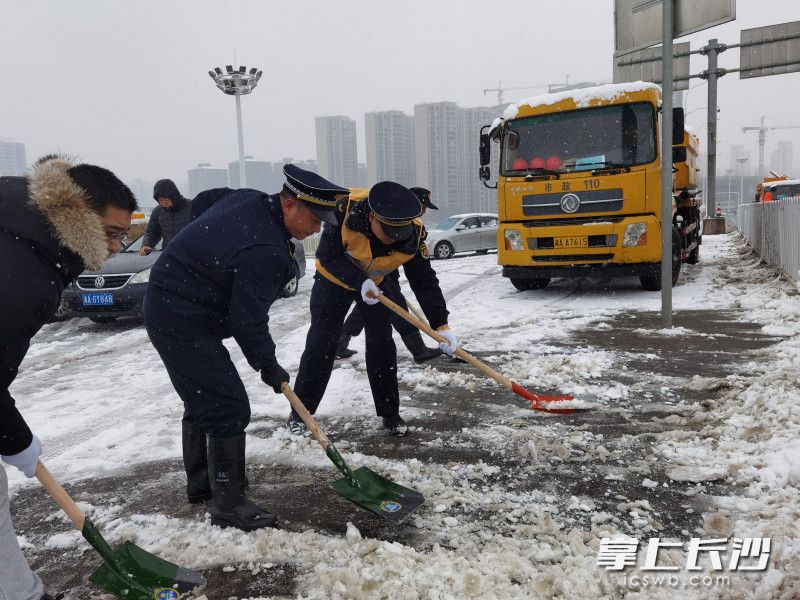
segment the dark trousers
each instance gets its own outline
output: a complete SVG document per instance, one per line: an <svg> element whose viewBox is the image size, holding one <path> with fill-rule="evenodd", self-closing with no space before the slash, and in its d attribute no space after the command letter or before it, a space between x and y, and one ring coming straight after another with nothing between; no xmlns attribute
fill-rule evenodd
<svg viewBox="0 0 800 600"><path fill-rule="evenodd" d="M211 437L230 437L243 433L250 420L250 403L243 384L228 351L222 343L222 337L213 325L213 321L182 315L173 298L156 288L149 286L144 301L144 318L147 331L151 341L161 357L174 388L184 403L186 420L196 423L199 428Z"/></svg>
<svg viewBox="0 0 800 600"><path fill-rule="evenodd" d="M337 344L347 312L353 302L357 304L356 309L363 315L366 337L366 367L377 415L382 416L399 415L399 395L397 377L397 358L390 320L391 311L381 304L369 305L363 302L359 293L347 290L317 274L312 289L310 305L311 322L295 385L295 391L309 411L314 414L324 394L332 372Z"/></svg>
<svg viewBox="0 0 800 600"><path fill-rule="evenodd" d="M361 334L364 328L364 318L357 305L347 317L342 328L342 332L351 337L356 337ZM408 312L408 305L401 291L399 283L396 279L391 279L387 278L381 285L381 287L388 298ZM391 323L395 330L402 336L414 333L418 329L391 311Z"/></svg>

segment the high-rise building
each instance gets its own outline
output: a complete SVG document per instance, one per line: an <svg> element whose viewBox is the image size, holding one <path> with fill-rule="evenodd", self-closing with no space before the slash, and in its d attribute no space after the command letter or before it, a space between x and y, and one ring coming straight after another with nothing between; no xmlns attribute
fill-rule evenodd
<svg viewBox="0 0 800 600"><path fill-rule="evenodd" d="M200 163L196 168L188 170L189 193L192 198L202 191L209 189L229 186L228 179L228 169L224 168L212 168L210 163Z"/></svg>
<svg viewBox="0 0 800 600"><path fill-rule="evenodd" d="M481 107L463 109L462 146L464 155L463 170L465 212L497 212L497 188L487 188L479 178L478 173L480 165L479 150L479 138L481 128L485 125L490 125L494 119L502 113L495 108ZM496 176L499 168L499 151L495 146L489 171Z"/></svg>
<svg viewBox="0 0 800 600"><path fill-rule="evenodd" d="M153 196L153 191L154 183L138 178L127 183L128 187L136 198L141 207L153 207L157 204Z"/></svg>
<svg viewBox="0 0 800 600"><path fill-rule="evenodd" d="M793 167L793 145L791 141L780 141L777 148L772 154L772 159L770 165L770 169L782 175L790 176L794 170Z"/></svg>
<svg viewBox="0 0 800 600"><path fill-rule="evenodd" d="M27 174L27 165L25 147L24 143L0 141L0 176L23 176Z"/></svg>
<svg viewBox="0 0 800 600"><path fill-rule="evenodd" d="M465 210L463 173L464 155L462 146L464 123L463 112L455 102L438 102L414 105L415 168L416 184L431 190L432 200L439 208L438 219L462 212Z"/></svg>
<svg viewBox="0 0 800 600"><path fill-rule="evenodd" d="M357 148L356 125L355 121L345 116L324 116L315 118L317 155L317 161L320 175L333 182L340 185L353 187L358 185L357 164Z"/></svg>
<svg viewBox="0 0 800 600"><path fill-rule="evenodd" d="M365 127L367 170L367 185L372 185L380 181L391 180L411 188L416 185L414 149L414 117L397 110L371 112L365 114Z"/></svg>
<svg viewBox="0 0 800 600"><path fill-rule="evenodd" d="M271 194L280 190L280 184L276 180L272 163L264 161L253 160L253 156L245 156L245 165L246 187ZM238 160L228 164L228 173L229 187L236 189L240 188L240 164Z"/></svg>

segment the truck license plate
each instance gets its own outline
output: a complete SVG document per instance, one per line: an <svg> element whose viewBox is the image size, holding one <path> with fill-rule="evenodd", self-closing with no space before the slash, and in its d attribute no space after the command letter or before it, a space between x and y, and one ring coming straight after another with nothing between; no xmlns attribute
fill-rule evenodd
<svg viewBox="0 0 800 600"><path fill-rule="evenodd" d="M588 237L566 237L554 238L554 248L581 248L588 247Z"/></svg>
<svg viewBox="0 0 800 600"><path fill-rule="evenodd" d="M84 293L82 296L82 301L84 306L96 306L101 305L105 306L114 304L114 295L111 293Z"/></svg>

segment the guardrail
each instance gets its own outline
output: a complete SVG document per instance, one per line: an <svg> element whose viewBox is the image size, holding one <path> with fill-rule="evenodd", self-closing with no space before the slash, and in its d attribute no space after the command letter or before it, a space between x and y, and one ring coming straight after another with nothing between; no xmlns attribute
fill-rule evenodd
<svg viewBox="0 0 800 600"><path fill-rule="evenodd" d="M777 267L794 282L800 282L800 198L796 197L767 203L752 203L740 205L737 214L737 228L744 238L767 263Z"/></svg>

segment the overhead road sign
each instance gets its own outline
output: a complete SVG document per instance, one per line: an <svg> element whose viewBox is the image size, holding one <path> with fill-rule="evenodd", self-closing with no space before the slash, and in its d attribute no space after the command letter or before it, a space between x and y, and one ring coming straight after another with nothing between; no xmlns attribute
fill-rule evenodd
<svg viewBox="0 0 800 600"><path fill-rule="evenodd" d="M742 30L740 40L740 66L739 70L741 79L781 74L800 71L800 21L796 21L774 25Z"/></svg>
<svg viewBox="0 0 800 600"><path fill-rule="evenodd" d="M613 83L641 81L662 84L662 46L657 46L637 51L620 56L614 56ZM689 88L690 54L690 42L684 42L673 45L673 74L674 90L683 90Z"/></svg>
<svg viewBox="0 0 800 600"><path fill-rule="evenodd" d="M623 55L662 43L662 13L663 9L661 0L615 0L615 56ZM675 0L673 14L673 38L679 38L735 19L735 0Z"/></svg>

